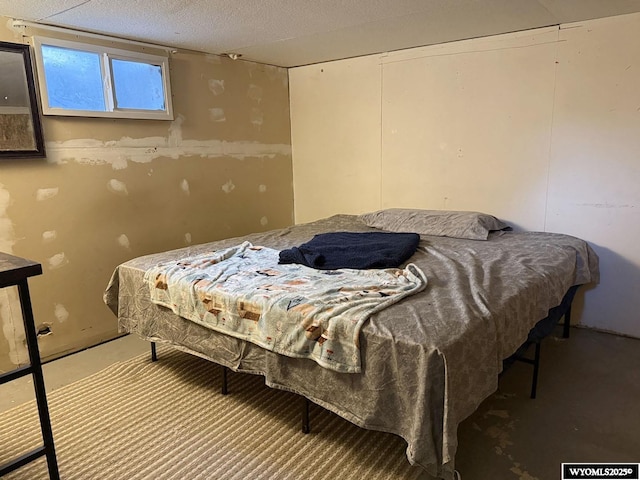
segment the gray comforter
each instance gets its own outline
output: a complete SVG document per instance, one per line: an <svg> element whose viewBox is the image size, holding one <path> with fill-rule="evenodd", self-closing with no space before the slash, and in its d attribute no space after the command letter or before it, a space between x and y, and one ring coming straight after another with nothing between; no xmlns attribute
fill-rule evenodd
<svg viewBox="0 0 640 480"><path fill-rule="evenodd" d="M503 359L512 354L526 340L529 330L557 304L571 286L598 281L597 257L584 241L570 236L547 233L494 232L484 241L422 235L418 251L410 258L428 277L427 289L373 315L363 326L360 335L362 373L340 373L323 368L313 361L282 356L242 340L221 334L173 314L170 310L151 303L147 284L143 280L145 271L158 263L238 244L245 240L276 249L290 248L310 240L315 234L332 231L373 231L354 216L338 215L318 222L141 257L122 264L115 271L105 293L105 301L118 317L120 331L135 333L146 339L170 344L238 371L264 375L269 386L296 392L362 427L394 433L408 441L407 456L411 463L420 465L432 475L447 479L453 476L458 424L473 412L484 399L496 390Z"/></svg>

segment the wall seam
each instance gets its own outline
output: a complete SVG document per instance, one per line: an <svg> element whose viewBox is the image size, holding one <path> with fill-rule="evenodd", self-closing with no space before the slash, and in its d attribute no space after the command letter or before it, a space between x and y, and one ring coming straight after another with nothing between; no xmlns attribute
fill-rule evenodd
<svg viewBox="0 0 640 480"><path fill-rule="evenodd" d="M379 200L378 209L382 209L384 203L383 199L384 163L384 123L383 119L384 113L384 64L383 59L387 54L380 56L379 69L380 67L380 123L379 132L380 136L379 165L379 174L380 178L379 185Z"/></svg>
<svg viewBox="0 0 640 480"><path fill-rule="evenodd" d="M553 89L551 111L551 117L549 137L549 142L547 164L547 172L544 208L543 231L547 232L548 230L549 199L552 159L554 140L556 100L556 94L558 78L559 55L560 35L560 27L559 25L556 32L557 36L556 47L554 58L554 68Z"/></svg>

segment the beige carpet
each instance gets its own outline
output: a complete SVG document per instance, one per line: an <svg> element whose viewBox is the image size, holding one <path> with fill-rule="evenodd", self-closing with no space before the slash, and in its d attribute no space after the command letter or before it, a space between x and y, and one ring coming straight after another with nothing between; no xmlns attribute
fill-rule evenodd
<svg viewBox="0 0 640 480"><path fill-rule="evenodd" d="M115 364L93 376L49 393L49 404L60 472L63 480L204 479L210 480L281 479L301 480L312 479L418 479L421 470L410 466L405 456L406 443L397 436L364 430L315 405L311 409L312 432L305 436L300 429L301 397L265 387L263 377L229 372L230 395L220 395L220 367L183 352L161 348L159 362L151 364L148 354ZM35 403L31 402L0 414L0 465L40 444L41 440ZM47 477L45 460L43 458L3 477L7 480L32 480Z"/></svg>

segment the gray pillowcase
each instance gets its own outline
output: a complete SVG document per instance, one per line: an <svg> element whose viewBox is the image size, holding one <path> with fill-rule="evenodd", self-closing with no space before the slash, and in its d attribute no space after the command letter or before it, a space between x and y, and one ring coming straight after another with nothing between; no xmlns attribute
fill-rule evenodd
<svg viewBox="0 0 640 480"><path fill-rule="evenodd" d="M359 218L368 226L394 232L410 232L425 235L443 236L457 238L479 240L487 240L490 231L506 229L508 225L491 215L478 212L433 210L410 209L392 208L360 215Z"/></svg>

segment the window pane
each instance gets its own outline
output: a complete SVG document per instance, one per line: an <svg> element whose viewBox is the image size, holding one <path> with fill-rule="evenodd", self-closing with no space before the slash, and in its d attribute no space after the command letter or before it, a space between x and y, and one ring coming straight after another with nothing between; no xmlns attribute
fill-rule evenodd
<svg viewBox="0 0 640 480"><path fill-rule="evenodd" d="M112 69L114 84L116 108L127 109L165 110L165 97L163 87L162 70L161 66L138 62L112 59Z"/></svg>
<svg viewBox="0 0 640 480"><path fill-rule="evenodd" d="M99 111L106 111L99 54L91 52L80 51L42 44L42 55L45 72L49 105L52 108Z"/></svg>

